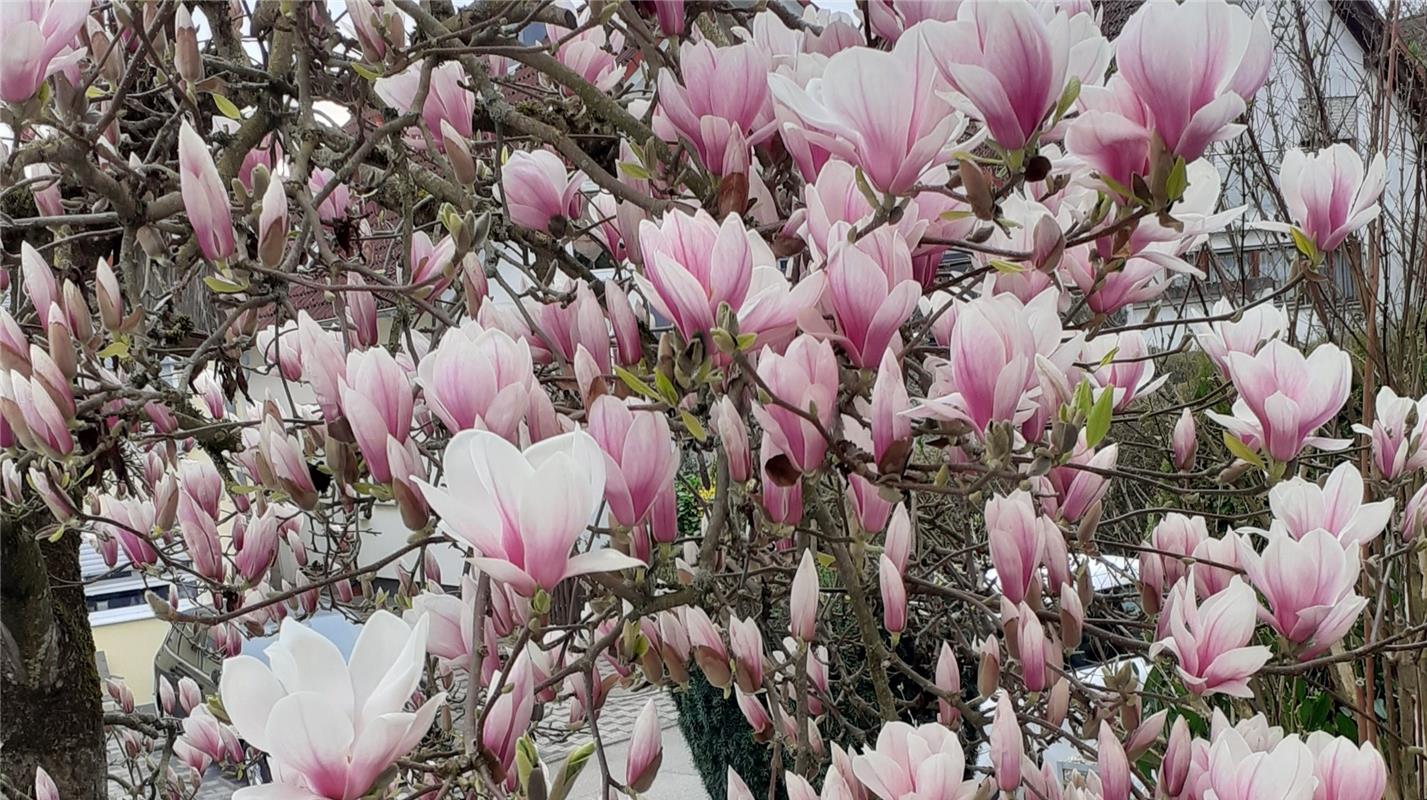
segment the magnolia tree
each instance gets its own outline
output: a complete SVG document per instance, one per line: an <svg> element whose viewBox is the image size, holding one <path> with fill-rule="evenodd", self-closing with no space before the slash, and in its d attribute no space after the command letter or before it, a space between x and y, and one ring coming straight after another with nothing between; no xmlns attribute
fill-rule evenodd
<svg viewBox="0 0 1427 800"><path fill-rule="evenodd" d="M1276 173L1288 217L1261 225L1299 253L1293 272L1260 298L1184 311L1196 252L1244 211L1222 207L1212 148L1235 137L1271 66L1274 45L1264 18L1219 2L1146 2L1111 42L1088 2L860 2L856 17L787 3L591 2L576 10L549 3L349 0L339 3L24 0L0 5L6 308L0 312L0 444L3 448L4 788L45 798L192 797L215 762L270 782L239 790L239 798L567 797L579 771L597 771L600 796L660 796L661 718L649 704L622 759L604 752L600 706L618 688L713 686L740 709L771 766L769 783L730 770L727 797L1342 800L1423 797L1421 720L1398 714L1386 669L1415 660L1424 643L1422 550L1427 405L1366 381L1350 352L1299 335L1291 313L1333 252L1357 246L1378 214L1385 160L1345 146L1285 154ZM216 694L161 680L155 714L122 683L97 677L78 564L80 542L146 576L157 616L201 631L224 660ZM335 609L363 625L348 655L303 623L318 609ZM589 736L566 757L549 758L559 728ZM240 654L246 637L277 634L262 660ZM441 575L434 549L459 550L463 573ZM375 518L400 545L372 556ZM372 579L397 566L394 590Z"/></svg>

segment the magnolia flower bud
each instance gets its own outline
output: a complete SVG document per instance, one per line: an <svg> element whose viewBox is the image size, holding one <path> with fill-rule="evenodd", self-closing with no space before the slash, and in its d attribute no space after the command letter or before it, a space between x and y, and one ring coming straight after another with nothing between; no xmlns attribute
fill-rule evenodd
<svg viewBox="0 0 1427 800"><path fill-rule="evenodd" d="M1077 591L1069 584L1062 584L1060 598L1060 618L1061 634L1065 649L1071 651L1077 649L1081 641L1084 618L1084 609Z"/></svg>
<svg viewBox="0 0 1427 800"><path fill-rule="evenodd" d="M441 144L447 159L458 182L466 186L474 184L477 178L476 166L466 141L448 120L442 119L440 125L442 140Z"/></svg>
<svg viewBox="0 0 1427 800"><path fill-rule="evenodd" d="M1192 413L1187 408L1182 411L1179 419L1174 426L1171 441L1174 465L1180 472L1187 472L1192 470L1197 449L1197 442L1196 425Z"/></svg>
<svg viewBox="0 0 1427 800"><path fill-rule="evenodd" d="M935 684L938 689L949 695L959 695L961 688L961 677L954 651L948 642L944 641L941 646L935 670ZM960 708L951 700L938 698L938 720L944 725L951 726L955 724L960 715Z"/></svg>
<svg viewBox="0 0 1427 800"><path fill-rule="evenodd" d="M977 684L979 695L983 697L991 697L999 685L1001 665L999 647L997 641L994 637L988 636L983 642L980 648L980 661L978 669Z"/></svg>
<svg viewBox="0 0 1427 800"><path fill-rule="evenodd" d="M1054 727L1060 727L1064 722L1068 713L1070 698L1070 685L1066 677L1061 677L1052 688L1047 703L1046 719Z"/></svg>
<svg viewBox="0 0 1427 800"><path fill-rule="evenodd" d="M95 284L96 303L99 309L101 322L106 330L113 332L119 330L123 323L124 311L123 296L116 276L106 259L100 258L96 267Z"/></svg>
<svg viewBox="0 0 1427 800"><path fill-rule="evenodd" d="M174 18L175 41L174 62L179 75L190 84L197 83L203 80L204 71L197 40L197 31L188 8L184 5L179 5Z"/></svg>
<svg viewBox="0 0 1427 800"><path fill-rule="evenodd" d="M258 244L258 255L263 264L269 268L276 268L281 262L287 237L288 219L288 202L283 183L276 175L269 180L263 196L258 224L259 239Z"/></svg>
<svg viewBox="0 0 1427 800"><path fill-rule="evenodd" d="M812 642L815 638L815 628L819 589L819 582L812 548L804 550L791 586L790 597L790 631L792 635L803 642Z"/></svg>
<svg viewBox="0 0 1427 800"><path fill-rule="evenodd" d="M662 760L662 735L655 701L650 699L640 713L635 723L627 758L625 780L627 787L637 793L647 792L658 773Z"/></svg>

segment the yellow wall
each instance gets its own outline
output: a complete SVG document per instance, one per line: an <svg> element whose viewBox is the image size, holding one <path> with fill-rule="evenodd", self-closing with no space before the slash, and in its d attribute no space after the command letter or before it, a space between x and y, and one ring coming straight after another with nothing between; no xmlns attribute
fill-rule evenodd
<svg viewBox="0 0 1427 800"><path fill-rule="evenodd" d="M154 703L153 666L154 658L170 626L163 620L148 618L94 627L93 632L96 650L104 653L111 676L123 679L134 695L136 704Z"/></svg>

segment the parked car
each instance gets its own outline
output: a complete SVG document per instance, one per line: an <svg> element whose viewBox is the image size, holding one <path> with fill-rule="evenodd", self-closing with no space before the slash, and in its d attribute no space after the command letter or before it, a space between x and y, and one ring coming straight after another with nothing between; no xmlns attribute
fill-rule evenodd
<svg viewBox="0 0 1427 800"><path fill-rule="evenodd" d="M155 693L162 677L176 685L183 676L193 679L205 696L218 693L224 656L212 646L205 625L173 624L154 658ZM361 628L338 611L323 610L303 620L306 625L336 645L344 659L349 658ZM239 766L236 777L252 786L271 782L271 773L265 756L260 755L252 763ZM245 640L240 652L267 663L266 649L277 640L278 624L271 624L265 635Z"/></svg>
<svg viewBox="0 0 1427 800"><path fill-rule="evenodd" d="M176 686L181 677L189 677L195 681L205 696L217 692L224 658L212 645L205 626L193 624L174 624L156 654L154 663L155 687L159 686L159 677L165 677ZM303 620L304 624L334 643L345 658L350 656L361 627L337 611L323 610ZM240 653L268 662L264 651L277 640L278 625L272 624L264 636L246 639Z"/></svg>

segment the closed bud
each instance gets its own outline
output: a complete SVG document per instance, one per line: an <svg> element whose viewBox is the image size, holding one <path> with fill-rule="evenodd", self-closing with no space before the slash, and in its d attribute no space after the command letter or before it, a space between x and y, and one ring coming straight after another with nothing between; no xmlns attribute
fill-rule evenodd
<svg viewBox="0 0 1427 800"><path fill-rule="evenodd" d="M179 5L174 17L175 39L174 63L179 75L190 84L198 83L203 80L204 72L197 39L197 32L188 8L184 5Z"/></svg>
<svg viewBox="0 0 1427 800"><path fill-rule="evenodd" d="M288 201L282 181L275 176L268 182L262 197L262 203L258 225L259 232L258 247L258 255L263 264L269 268L275 268L281 263L288 230Z"/></svg>
<svg viewBox="0 0 1427 800"><path fill-rule="evenodd" d="M980 648L980 659L978 668L977 683L978 692L981 697L991 697L999 686L1001 666L999 646L995 637L988 636L983 642Z"/></svg>
<svg viewBox="0 0 1427 800"><path fill-rule="evenodd" d="M1176 798L1182 794L1191 766L1193 744L1189 728L1185 717L1181 715L1176 718L1169 737L1159 771L1159 788L1167 797Z"/></svg>
<svg viewBox="0 0 1427 800"><path fill-rule="evenodd" d="M1186 408L1182 412L1173 429L1171 441L1174 465L1180 472L1187 472L1193 469L1197 447L1196 425L1192 413Z"/></svg>
<svg viewBox="0 0 1427 800"><path fill-rule="evenodd" d="M1072 651L1078 648L1081 641L1084 621L1084 609L1077 591L1069 584L1062 584L1060 598L1060 617L1061 633L1066 651Z"/></svg>
<svg viewBox="0 0 1427 800"><path fill-rule="evenodd" d="M117 277L106 259L100 258L96 267L95 284L96 301L99 309L101 322L107 331L113 332L119 330L123 324L124 310L123 297Z"/></svg>
<svg viewBox="0 0 1427 800"><path fill-rule="evenodd" d="M984 221L991 221L995 219L995 202L988 177L979 165L968 159L962 159L958 171L962 186L962 190L976 217Z"/></svg>
<svg viewBox="0 0 1427 800"><path fill-rule="evenodd" d="M467 313L474 316L489 293L488 279L484 265L476 253L467 253L461 260L461 280L467 308Z"/></svg>
<svg viewBox="0 0 1427 800"><path fill-rule="evenodd" d="M459 183L466 186L474 185L477 177L476 166L465 139L454 128L449 121L443 119L440 124L442 137L442 146L453 173Z"/></svg>
<svg viewBox="0 0 1427 800"><path fill-rule="evenodd" d="M1070 698L1070 686L1068 680L1062 676L1051 689L1047 703L1046 717L1051 726L1058 728L1064 723L1068 713Z"/></svg>
<svg viewBox="0 0 1427 800"><path fill-rule="evenodd" d="M67 319L56 302L51 307L47 329L48 354L68 380L73 380L77 372L77 359L74 343L74 334Z"/></svg>
<svg viewBox="0 0 1427 800"><path fill-rule="evenodd" d="M66 279L62 291L62 296L66 318L76 340L82 343L87 343L93 338L94 332L91 314L80 288L70 280Z"/></svg>

